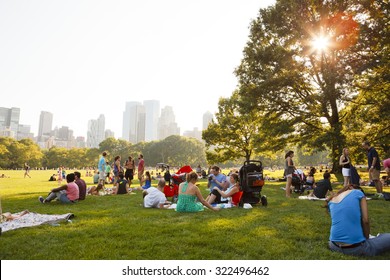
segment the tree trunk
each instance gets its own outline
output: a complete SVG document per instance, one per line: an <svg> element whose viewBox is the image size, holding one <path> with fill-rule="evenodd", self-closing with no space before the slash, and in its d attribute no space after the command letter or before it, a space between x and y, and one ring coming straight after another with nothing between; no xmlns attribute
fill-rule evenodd
<svg viewBox="0 0 390 280"><path fill-rule="evenodd" d="M345 144L345 138L343 134L342 133L342 125L338 120L337 123L336 123L332 125L331 138L331 152L332 168L331 172L334 173L340 173L339 162L339 158L342 153L343 148Z"/></svg>

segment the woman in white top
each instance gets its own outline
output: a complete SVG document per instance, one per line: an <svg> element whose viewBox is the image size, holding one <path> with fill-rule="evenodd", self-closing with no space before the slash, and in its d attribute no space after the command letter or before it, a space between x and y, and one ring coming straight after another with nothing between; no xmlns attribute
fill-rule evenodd
<svg viewBox="0 0 390 280"><path fill-rule="evenodd" d="M344 148L343 151L342 155L340 156L339 163L341 167L342 165L342 172L344 179L344 187L349 185L350 183L350 172L351 162L349 156L349 152L348 148Z"/></svg>

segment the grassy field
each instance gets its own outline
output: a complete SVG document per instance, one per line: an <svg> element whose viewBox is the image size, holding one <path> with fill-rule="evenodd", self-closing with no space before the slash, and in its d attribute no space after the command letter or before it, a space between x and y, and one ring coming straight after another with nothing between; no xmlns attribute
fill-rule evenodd
<svg viewBox="0 0 390 280"><path fill-rule="evenodd" d="M46 225L9 231L0 235L0 259L5 260L19 259L24 260L47 260L58 259L67 260L71 259L78 260L90 259L95 260L124 260L155 259L159 260L224 259L253 260L257 259L284 260L353 259L359 259L331 252L326 248L329 234L330 219L323 207L323 201L307 201L296 199L286 199L280 187L284 186L283 182L267 182L262 193L268 196L269 207L256 207L252 209L223 209L217 213L206 209L203 213L183 214L170 210L142 209L142 196L140 192L134 195L95 197L88 196L86 200L73 205L61 205L55 201L50 204L40 204L37 199L39 195L45 196L50 189L57 186L57 182L47 182L53 171L31 171L32 178L23 179L23 171L1 171L12 178L0 178L0 193L3 212L17 212L27 209L32 212L54 214L75 213L74 223L63 223L59 226ZM370 200L369 206L372 234L390 232L389 202L382 200ZM206 197L206 180L202 180L199 186ZM374 258L377 259L390 259L390 253ZM92 185L92 178L85 178L88 185ZM366 188L367 193L374 193L374 188ZM278 177L280 173L266 173Z"/></svg>

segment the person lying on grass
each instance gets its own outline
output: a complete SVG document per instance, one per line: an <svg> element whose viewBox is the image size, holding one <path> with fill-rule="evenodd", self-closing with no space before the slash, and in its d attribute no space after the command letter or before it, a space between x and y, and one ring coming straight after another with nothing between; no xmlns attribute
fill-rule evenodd
<svg viewBox="0 0 390 280"><path fill-rule="evenodd" d="M176 208L176 212L196 212L203 211L204 209L203 205L212 210L217 211L221 208L211 206L202 196L199 189L196 185L198 179L198 175L193 171L187 175L187 180L179 185L179 189L178 200ZM201 202L197 202L198 199Z"/></svg>
<svg viewBox="0 0 390 280"><path fill-rule="evenodd" d="M160 179L158 183L157 188L153 187L151 187L143 191L144 201L144 207L147 208L154 208L165 209L169 208L171 203L167 200L163 192L165 184L166 183L164 179Z"/></svg>
<svg viewBox="0 0 390 280"><path fill-rule="evenodd" d="M220 190L218 187L214 187L212 191L208 197L206 199L207 202L211 204L216 203L220 204L221 203L227 203L231 202L231 203L236 206L240 202L236 200L238 199L239 201L240 188L238 180L239 180L238 174L234 173L232 173L229 180L230 184L228 188L224 191Z"/></svg>
<svg viewBox="0 0 390 280"><path fill-rule="evenodd" d="M9 212L2 213L0 217L0 223L1 223L14 220L19 218L31 212L27 211L29 210L25 210L19 214L13 214Z"/></svg>
<svg viewBox="0 0 390 280"><path fill-rule="evenodd" d="M369 222L367 201L364 193L353 185L350 185L343 188L336 194L328 198L326 206L328 208L332 222L330 231L329 246L330 250L348 255L363 256L375 256L390 250L390 233L378 234L378 237L370 237L370 226Z"/></svg>
<svg viewBox="0 0 390 280"><path fill-rule="evenodd" d="M75 182L75 173L71 173L66 176L67 184L59 187L57 188L52 189L48 196L44 199L41 195L38 200L42 203L48 203L55 199L58 199L61 203L65 203L67 204L77 202L79 198L79 188Z"/></svg>
<svg viewBox="0 0 390 280"><path fill-rule="evenodd" d="M87 193L90 195L104 195L104 191L103 184L101 183L96 186L93 186L87 190Z"/></svg>

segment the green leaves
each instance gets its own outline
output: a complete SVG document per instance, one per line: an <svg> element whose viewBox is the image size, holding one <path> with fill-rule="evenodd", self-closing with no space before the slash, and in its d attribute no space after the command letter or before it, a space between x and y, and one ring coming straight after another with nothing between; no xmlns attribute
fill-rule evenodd
<svg viewBox="0 0 390 280"><path fill-rule="evenodd" d="M337 162L337 158L346 142L343 120L339 110L349 105L358 91L357 82L362 76L379 72L388 73L389 68L381 68L377 65L388 65L389 55L388 49L389 43L388 14L390 6L382 1L320 1L302 0L298 1L288 0L278 0L275 5L259 11L259 16L251 24L251 30L247 44L244 49L244 58L235 71L240 83L240 95L245 102L251 102L250 107L262 106L266 117L270 114L275 114L293 129L285 130L288 138L312 149L322 150L326 147L331 150L333 162ZM371 127L380 122L379 118L372 119ZM270 132L280 127L276 120ZM385 76L381 75L380 88L384 84ZM383 127L377 131L383 131ZM371 87L375 84L369 83ZM387 83L389 78L387 73Z"/></svg>
<svg viewBox="0 0 390 280"><path fill-rule="evenodd" d="M28 162L30 166L34 167L36 166L40 166L40 164L43 154L38 146L30 139L23 139L19 141L11 138L0 137L0 168L22 168L25 162Z"/></svg>

